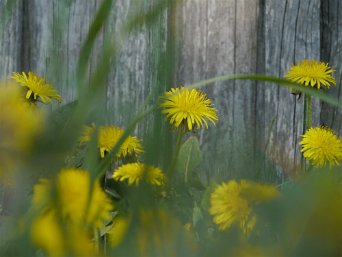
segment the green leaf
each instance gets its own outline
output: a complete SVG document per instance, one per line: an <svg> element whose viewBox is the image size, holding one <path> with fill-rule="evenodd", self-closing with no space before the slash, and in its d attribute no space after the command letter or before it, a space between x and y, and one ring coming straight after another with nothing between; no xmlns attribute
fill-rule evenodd
<svg viewBox="0 0 342 257"><path fill-rule="evenodd" d="M196 227L196 224L202 220L203 220L203 216L201 208L198 206L196 202L194 203L193 214L193 220L192 222L194 227Z"/></svg>
<svg viewBox="0 0 342 257"><path fill-rule="evenodd" d="M196 137L190 136L186 141L181 147L177 163L177 171L178 169L181 173L185 172L184 173L185 182L187 183L190 174L194 169L200 163L202 159L202 155L200 149L199 143Z"/></svg>

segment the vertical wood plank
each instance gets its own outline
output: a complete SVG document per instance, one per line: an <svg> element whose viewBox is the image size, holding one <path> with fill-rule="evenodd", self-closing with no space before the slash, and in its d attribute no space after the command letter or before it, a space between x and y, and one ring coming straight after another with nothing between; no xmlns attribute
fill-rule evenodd
<svg viewBox="0 0 342 257"><path fill-rule="evenodd" d="M0 77L5 78L9 76L13 71L19 71L21 64L21 58L22 36L22 1L17 0L7 20L6 17L0 17ZM4 13L7 0L0 0L0 13Z"/></svg>
<svg viewBox="0 0 342 257"><path fill-rule="evenodd" d="M339 17L342 10L342 3L337 0L329 0L325 1L322 1L321 30L321 57L322 61L328 62L332 68L336 70L334 73L336 80L336 87L331 88L326 92L330 95L337 97L341 102L341 89L342 67L341 63L342 57L342 32L340 28L342 27L342 19ZM342 112L340 109L332 107L328 104L322 103L322 110L320 116L322 124L323 124L335 130L340 135L342 135Z"/></svg>
<svg viewBox="0 0 342 257"><path fill-rule="evenodd" d="M67 0L53 0L43 1L37 0L29 1L25 0L25 4L27 8L24 16L26 20L24 26L24 37L26 42L23 53L25 57L23 63L25 71L31 70L47 78L47 80L54 84L63 97L63 104L67 103L75 99L76 95L75 84L75 73L81 47L83 44L89 29L90 23L93 18L97 8L97 0L86 1L75 0L71 1ZM98 49L101 49L101 45L98 45Z"/></svg>
<svg viewBox="0 0 342 257"><path fill-rule="evenodd" d="M221 1L217 0L213 1L188 0L183 2L178 11L178 31L180 39L180 53L177 76L179 85L188 84L208 78L226 74L243 73L255 73L256 67L257 16L258 6L258 1L237 1L233 0ZM252 127L254 123L254 111L253 94L254 90L251 86L253 82L235 81L217 83L203 89L212 99L219 113L219 121L216 127L212 127L207 131L202 130L200 134L203 152L205 152L206 162L211 161L207 168L210 172L210 176L224 178L235 176L245 176L248 171L248 163L240 161L244 158L253 159L253 146L254 135ZM241 17L249 17L247 19Z"/></svg>
<svg viewBox="0 0 342 257"><path fill-rule="evenodd" d="M307 1L293 0L279 1L265 0L264 24L265 50L265 74L282 77L288 71L291 65L305 59L319 59L319 55L320 43L319 39L320 31L319 21L320 15L320 0ZM299 101L292 96L287 89L278 87L265 88L265 128L266 130L265 135L270 135L267 154L272 161L278 166L279 170L290 172L296 170L300 162L300 149L298 143L303 132L303 96ZM313 125L318 123L319 104L315 100L313 108L315 110L313 118ZM273 127L271 125L275 118L275 123ZM264 141L269 141L266 137Z"/></svg>

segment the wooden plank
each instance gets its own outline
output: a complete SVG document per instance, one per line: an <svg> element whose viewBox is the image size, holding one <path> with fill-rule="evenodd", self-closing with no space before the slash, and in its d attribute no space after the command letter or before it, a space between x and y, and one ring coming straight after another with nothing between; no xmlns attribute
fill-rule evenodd
<svg viewBox="0 0 342 257"><path fill-rule="evenodd" d="M342 24L342 19L339 17L341 13L342 9L342 3L338 0L329 0L325 1L322 1L321 30L321 57L322 61L328 62L332 68L336 70L334 73L337 82L336 87L333 87L327 91L328 94L337 97L341 102L341 92L342 84L341 86L342 70L341 62L342 58L342 31L338 28L341 28ZM322 103L322 109L320 117L323 124L333 129L340 135L342 135L342 112L340 109L329 106L328 104Z"/></svg>
<svg viewBox="0 0 342 257"><path fill-rule="evenodd" d="M180 52L177 75L178 85L187 84L217 76L236 73L254 73L256 67L255 63L256 51L256 36L258 1L238 1L232 0L222 1L218 0L208 1L189 0L183 2L178 9L178 34L180 42ZM220 119L216 127L212 127L207 131L202 130L200 134L202 149L205 154L207 168L210 172L210 176L222 179L233 176L243 176L246 166L246 162L241 162L241 158L251 158L253 154L251 149L252 135L253 105L251 101L253 90L250 86L252 82L221 82L203 89L213 101L218 110ZM248 17L248 19L242 19L238 17Z"/></svg>
<svg viewBox="0 0 342 257"><path fill-rule="evenodd" d="M44 1L36 0L31 1L25 1L26 10L24 14L25 19L24 28L24 35L25 43L23 46L23 56L25 57L23 63L23 70L27 71L31 70L43 76L57 88L63 97L63 104L67 103L76 98L75 81L75 73L81 47L83 44L89 29L90 24L97 8L97 0L86 1L76 0L72 1L62 0L63 1L53 0ZM101 49L101 44L96 48Z"/></svg>
<svg viewBox="0 0 342 257"><path fill-rule="evenodd" d="M308 1L291 0L283 1L266 0L264 11L265 63L265 74L283 77L292 64L305 59L319 59L319 51L320 43L319 39L320 27L319 21L320 15L320 0ZM279 171L294 172L300 163L300 148L298 144L300 137L303 131L303 96L299 101L292 96L287 89L276 87L264 88L265 92L264 121L265 135L270 135L267 152L268 157L278 166ZM318 123L319 104L315 100L313 108L315 111L313 118L313 125ZM269 130L275 118L275 123L270 132ZM266 137L264 141L268 141Z"/></svg>
<svg viewBox="0 0 342 257"><path fill-rule="evenodd" d="M21 45L22 19L22 1L17 1L14 6L11 13L9 13L9 17L0 17L0 79L6 78L14 71L19 71L21 64L21 57L20 53L22 44ZM0 13L5 13L6 0L0 0Z"/></svg>
<svg viewBox="0 0 342 257"><path fill-rule="evenodd" d="M98 0L84 1L80 0L68 1L51 0L45 1L35 0L26 14L28 22L26 26L30 33L27 37L27 43L24 51L28 61L25 65L26 70L34 70L54 83L63 96L63 104L70 102L76 97L75 82L75 73L81 49L94 16L102 1ZM121 42L121 50L117 59L113 64L107 82L107 107L108 111L107 122L112 123L114 122L122 126L126 126L149 93L156 75L155 70L158 66L150 57L156 53L155 42L159 42L158 48L162 53L166 40L166 11L153 28L147 30L144 26L130 35L127 41ZM142 14L152 8L153 2L149 1L123 0L116 0L112 7L110 17L97 39L90 61L88 72L89 76L93 73L101 55L105 36L110 35L120 42L119 32L126 21L138 14Z"/></svg>

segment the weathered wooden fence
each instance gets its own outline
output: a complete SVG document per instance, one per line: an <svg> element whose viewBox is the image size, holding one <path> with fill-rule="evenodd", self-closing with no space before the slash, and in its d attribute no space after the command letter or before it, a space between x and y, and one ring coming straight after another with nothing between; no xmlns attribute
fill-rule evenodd
<svg viewBox="0 0 342 257"><path fill-rule="evenodd" d="M138 108L154 85L159 82L157 70L160 62L173 63L172 76L175 85L187 84L221 75L259 73L282 77L292 64L305 58L326 61L336 70L337 85L328 93L340 98L342 65L338 65L342 59L341 20L342 6L339 0L183 0L164 10L155 23L143 26L129 36L128 40L122 43L122 48L117 60L113 65L107 81L107 108L112 114L112 121L124 126L132 116L122 114L125 107ZM287 89L254 81L230 81L217 83L204 89L210 95L219 111L220 120L215 128L199 133L206 160L210 160L210 176L245 176L250 173L268 180L269 170L293 172L300 163L300 149L298 144L303 128L303 98L297 100ZM46 77L58 87L66 103L75 98L75 70L81 48L95 13L102 1L98 0L17 0L11 14L4 18L0 33L0 75L5 78L13 71L34 71ZM161 2L157 0L115 0L112 7L110 18L97 39L95 50L92 54L89 75L95 67L106 36L116 36L120 27L132 15L145 12ZM341 111L314 100L314 126L323 123L341 133ZM173 60L162 59L163 54L170 45L174 48ZM0 0L0 10L3 15L10 0Z"/></svg>

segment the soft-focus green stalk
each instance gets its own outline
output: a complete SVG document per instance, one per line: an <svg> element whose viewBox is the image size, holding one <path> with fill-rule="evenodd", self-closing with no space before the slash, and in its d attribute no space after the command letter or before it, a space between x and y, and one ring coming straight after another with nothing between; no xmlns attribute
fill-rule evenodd
<svg viewBox="0 0 342 257"><path fill-rule="evenodd" d="M312 99L310 95L306 95L307 100L306 103L307 118L306 123L306 130L310 129L312 125L311 125L312 109L312 103L311 99Z"/></svg>
<svg viewBox="0 0 342 257"><path fill-rule="evenodd" d="M280 78L271 76L255 74L251 74L247 75L226 75L212 78L191 84L185 86L187 87L194 88L198 88L205 85L212 84L218 82L233 80L251 80L268 82L276 84L294 90L304 93L308 95L316 97L325 102L332 105L337 107L342 108L342 103L336 98L323 93L313 88L305 87L299 84Z"/></svg>
<svg viewBox="0 0 342 257"><path fill-rule="evenodd" d="M304 110L303 129L303 134L309 129L311 128L312 122L311 124L312 110L312 106L311 108L312 103L312 99L311 95L305 94L304 103ZM302 170L304 170L306 173L308 170L308 168L306 159L302 156L302 164L301 162Z"/></svg>
<svg viewBox="0 0 342 257"><path fill-rule="evenodd" d="M178 157L180 150L183 138L185 134L185 130L181 128L178 134L176 144L175 150L170 166L168 171L169 175L170 176L171 176L174 170L177 163Z"/></svg>
<svg viewBox="0 0 342 257"><path fill-rule="evenodd" d="M98 229L95 228L93 231L94 235L94 243L96 251L99 252L100 248L100 237Z"/></svg>

